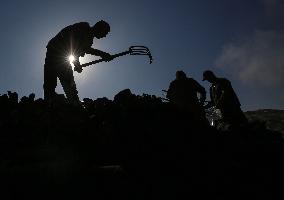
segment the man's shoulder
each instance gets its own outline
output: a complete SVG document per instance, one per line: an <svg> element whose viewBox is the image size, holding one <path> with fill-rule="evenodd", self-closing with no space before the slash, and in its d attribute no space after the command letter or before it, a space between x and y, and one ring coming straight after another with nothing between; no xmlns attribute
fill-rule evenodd
<svg viewBox="0 0 284 200"><path fill-rule="evenodd" d="M224 78L218 78L218 81L216 82L223 84L230 84L231 83L228 79Z"/></svg>
<svg viewBox="0 0 284 200"><path fill-rule="evenodd" d="M187 82L195 82L193 83L197 82L194 78L188 77L186 79Z"/></svg>
<svg viewBox="0 0 284 200"><path fill-rule="evenodd" d="M91 28L88 22L80 22L76 23L72 25L70 25L70 28L75 29L80 29L81 30L86 29L90 29Z"/></svg>
<svg viewBox="0 0 284 200"><path fill-rule="evenodd" d="M170 82L170 85L174 85L177 84L178 80L174 80Z"/></svg>
<svg viewBox="0 0 284 200"><path fill-rule="evenodd" d="M72 25L75 26L83 26L90 27L89 23L87 22L78 22Z"/></svg>
<svg viewBox="0 0 284 200"><path fill-rule="evenodd" d="M189 84L200 85L194 78L188 77L187 76L186 82Z"/></svg>
<svg viewBox="0 0 284 200"><path fill-rule="evenodd" d="M81 30L90 29L90 27L89 23L85 22L80 22L67 26L60 31L61 34L68 33L78 30Z"/></svg>
<svg viewBox="0 0 284 200"><path fill-rule="evenodd" d="M228 79L224 78L218 78L217 85L218 85L223 88L231 88L231 83Z"/></svg>
<svg viewBox="0 0 284 200"><path fill-rule="evenodd" d="M171 81L170 86L168 86L172 89L175 89L181 86L181 82L182 81L178 80L174 79L176 80Z"/></svg>

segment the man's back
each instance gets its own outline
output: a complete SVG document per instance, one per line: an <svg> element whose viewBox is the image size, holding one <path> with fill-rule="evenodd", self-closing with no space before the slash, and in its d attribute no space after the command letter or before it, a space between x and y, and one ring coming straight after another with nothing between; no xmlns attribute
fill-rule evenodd
<svg viewBox="0 0 284 200"><path fill-rule="evenodd" d="M183 102L187 104L194 103L198 102L197 93L197 92L201 93L204 91L205 91L203 87L193 79L191 78L184 78L186 79L175 80L171 82L167 95L167 98L174 102Z"/></svg>
<svg viewBox="0 0 284 200"><path fill-rule="evenodd" d="M236 106L238 107L241 106L240 102L236 94L231 85L231 82L228 80L224 78L218 78L216 82L217 83L212 84L210 91L211 97L216 105L216 103L217 103L223 107ZM217 102L218 101L220 102Z"/></svg>
<svg viewBox="0 0 284 200"><path fill-rule="evenodd" d="M81 55L85 50L86 49L91 47L93 43L93 38L91 33L91 29L90 25L86 22L81 22L66 27L59 32L55 37L50 40L47 46L48 49L54 51L60 55L64 55L65 56L69 54L74 53L78 55Z"/></svg>

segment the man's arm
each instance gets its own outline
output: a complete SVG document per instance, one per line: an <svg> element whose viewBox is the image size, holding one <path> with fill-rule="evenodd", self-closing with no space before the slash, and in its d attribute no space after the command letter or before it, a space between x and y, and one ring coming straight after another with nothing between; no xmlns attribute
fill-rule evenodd
<svg viewBox="0 0 284 200"><path fill-rule="evenodd" d="M108 62L112 60L113 58L110 54L103 51L97 49L89 48L85 53L97 56L99 56L103 59ZM78 71L76 72L81 73L83 69L82 68L79 61L79 56L77 56L76 55L74 62L73 60L74 67L75 65L74 71ZM85 55L80 55L80 56L84 56Z"/></svg>
<svg viewBox="0 0 284 200"><path fill-rule="evenodd" d="M75 67L74 66L74 71L78 71L76 72L81 73L83 71L83 67L82 69L81 65L79 61L79 56L77 59L76 57L74 61L73 62L73 63Z"/></svg>
<svg viewBox="0 0 284 200"><path fill-rule="evenodd" d="M230 81L226 80L228 79L222 79L224 80L220 81L219 85L221 92L220 96L219 97L216 102L216 107L219 107L227 101L228 99L227 100L229 90L232 88L231 85Z"/></svg>
<svg viewBox="0 0 284 200"><path fill-rule="evenodd" d="M216 100L216 106L215 104L216 108L220 108L222 104L224 97L224 95L225 91L223 90L222 89L221 94L219 98L219 99Z"/></svg>
<svg viewBox="0 0 284 200"><path fill-rule="evenodd" d="M114 58L108 53L97 49L89 48L86 52L87 54L96 55L94 56L99 56L103 59L107 61L110 61Z"/></svg>
<svg viewBox="0 0 284 200"><path fill-rule="evenodd" d="M200 101L201 105L203 105L206 99L206 92L205 88L201 86L201 87L199 91L200 95Z"/></svg>
<svg viewBox="0 0 284 200"><path fill-rule="evenodd" d="M206 99L206 91L204 87L199 84L196 80L192 79L196 88L197 92L200 93L200 103L203 105Z"/></svg>
<svg viewBox="0 0 284 200"><path fill-rule="evenodd" d="M214 102L213 93L212 89L213 91L213 87L212 84L209 90L210 90L210 101L208 101L208 103L203 107L206 109L210 108L214 106L215 106Z"/></svg>
<svg viewBox="0 0 284 200"><path fill-rule="evenodd" d="M167 91L166 98L170 100L170 102L173 98L174 92L174 82L171 82L169 87Z"/></svg>

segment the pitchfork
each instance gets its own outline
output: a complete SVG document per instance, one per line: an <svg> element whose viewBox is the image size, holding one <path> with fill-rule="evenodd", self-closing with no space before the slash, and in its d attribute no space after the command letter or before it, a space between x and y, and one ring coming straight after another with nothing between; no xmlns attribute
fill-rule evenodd
<svg viewBox="0 0 284 200"><path fill-rule="evenodd" d="M128 48L130 49L129 50L116 54L112 55L112 58L115 58L129 54L132 55L148 55L150 60L150 64L152 63L153 59L150 51L147 47L143 46L132 46ZM97 60L82 64L83 65L80 65L81 68L96 64L102 62L107 61L103 59L98 59L100 60ZM73 70L77 71L76 68Z"/></svg>

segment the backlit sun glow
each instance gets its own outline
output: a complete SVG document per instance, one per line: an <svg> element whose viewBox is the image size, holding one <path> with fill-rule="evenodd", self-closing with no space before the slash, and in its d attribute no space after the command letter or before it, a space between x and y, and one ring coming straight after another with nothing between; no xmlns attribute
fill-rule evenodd
<svg viewBox="0 0 284 200"><path fill-rule="evenodd" d="M72 55L70 55L68 59L69 59L70 64L71 64L75 61L75 57Z"/></svg>

